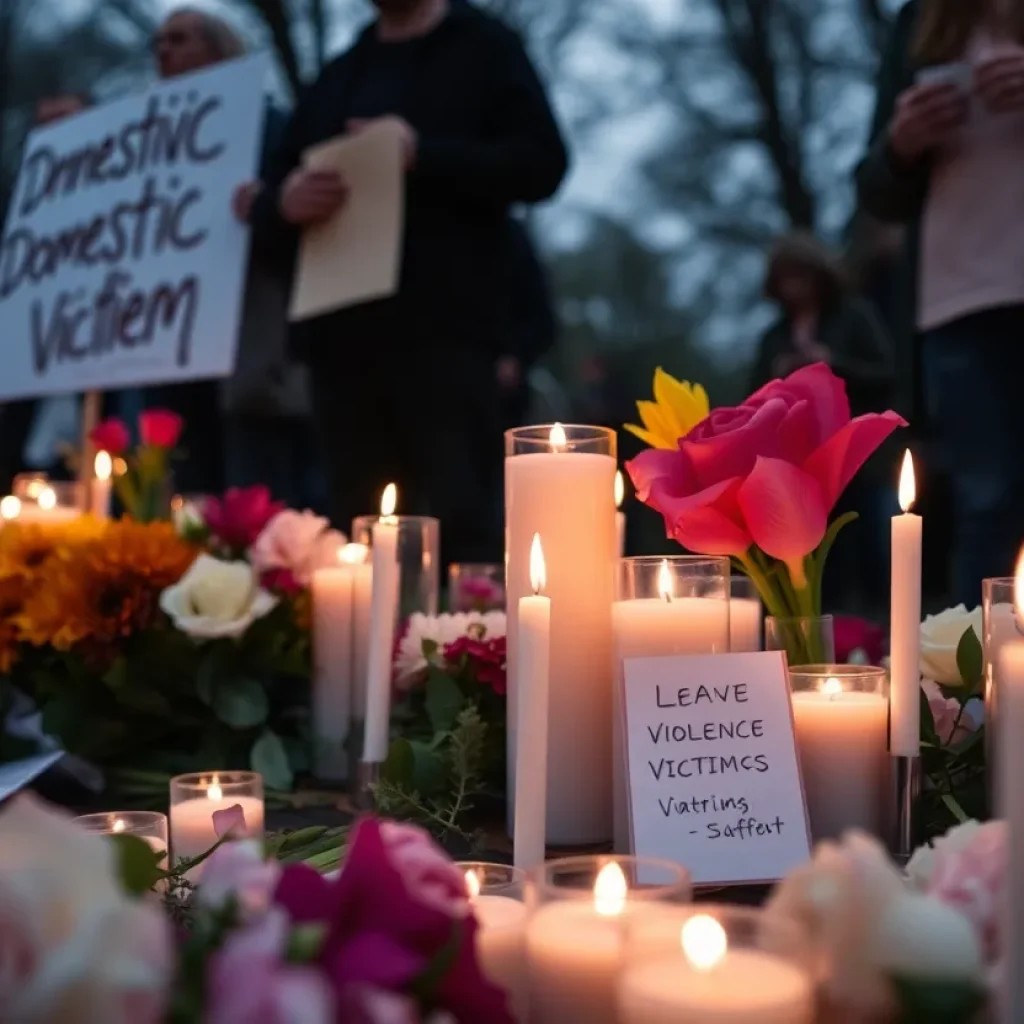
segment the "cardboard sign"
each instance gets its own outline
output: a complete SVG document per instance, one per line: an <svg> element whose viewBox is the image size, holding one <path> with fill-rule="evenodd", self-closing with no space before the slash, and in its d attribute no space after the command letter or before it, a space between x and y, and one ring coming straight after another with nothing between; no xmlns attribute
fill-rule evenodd
<svg viewBox="0 0 1024 1024"><path fill-rule="evenodd" d="M338 171L350 190L345 205L326 223L307 229L302 238L289 318L296 321L363 302L392 295L397 291L404 211L404 174L401 130L395 123L386 119L353 136L341 136L311 148L304 155L304 165L313 169Z"/></svg>
<svg viewBox="0 0 1024 1024"><path fill-rule="evenodd" d="M248 230L232 214L232 196L236 186L255 177L265 108L266 57L257 55L172 80L33 133L29 138L8 215L0 256L0 399L223 376L233 370L248 249Z"/></svg>
<svg viewBox="0 0 1024 1024"><path fill-rule="evenodd" d="M809 829L797 752L784 655L772 652L628 659L624 663L624 689L633 847L638 855L669 859L686 865L696 885L774 882L810 857Z"/></svg>

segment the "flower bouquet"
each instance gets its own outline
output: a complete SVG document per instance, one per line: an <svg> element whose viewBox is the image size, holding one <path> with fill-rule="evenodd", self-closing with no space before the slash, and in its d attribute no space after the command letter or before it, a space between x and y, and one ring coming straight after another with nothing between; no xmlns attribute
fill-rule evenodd
<svg viewBox="0 0 1024 1024"><path fill-rule="evenodd" d="M376 806L381 813L418 823L429 829L439 840L473 842L467 820L482 799L503 789L505 774L506 618L504 612L473 613L412 616L398 642L394 670L396 699L392 718L400 737L392 740L380 782L375 787Z"/></svg>
<svg viewBox="0 0 1024 1024"><path fill-rule="evenodd" d="M658 444L626 465L640 500L663 515L668 535L694 554L729 556L756 585L769 615L780 625L791 665L824 662L820 635L807 625L821 616L823 565L840 529L855 516L850 514L828 522L840 496L865 462L904 420L891 411L852 418L844 384L824 363L801 368L783 380L772 381L739 406L706 411L704 392L661 375L655 378L655 403L639 403L646 429L632 428L640 437Z"/></svg>
<svg viewBox="0 0 1024 1024"><path fill-rule="evenodd" d="M99 837L83 832L66 817L29 797L20 797L0 814L0 903L6 910L0 930L0 949L6 969L0 973L0 1006L5 1020L40 1022L102 1021L106 1024L254 1024L286 1021L415 1024L438 1015L461 1024L512 1024L505 993L486 979L476 961L476 923L461 873L425 834L414 828L367 818L355 827L339 874L330 880L306 864L266 860L257 843L233 842L217 846L205 861L201 883L191 895L186 927L177 926L151 889L165 874L156 867L163 854L133 836Z"/></svg>

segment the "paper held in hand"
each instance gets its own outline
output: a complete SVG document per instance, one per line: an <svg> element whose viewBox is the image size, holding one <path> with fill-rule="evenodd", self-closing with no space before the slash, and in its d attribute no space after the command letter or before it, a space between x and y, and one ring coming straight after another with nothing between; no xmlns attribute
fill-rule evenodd
<svg viewBox="0 0 1024 1024"><path fill-rule="evenodd" d="M776 881L810 857L809 827L801 779L785 662L780 652L625 659L624 677L631 827L635 854L683 862L697 885L766 883Z"/></svg>
<svg viewBox="0 0 1024 1024"><path fill-rule="evenodd" d="M307 229L302 236L290 314L291 320L298 321L362 302L394 295L397 290L404 214L403 143L399 126L385 119L355 135L341 136L306 150L303 159L305 168L338 171L350 190L345 205L327 222Z"/></svg>

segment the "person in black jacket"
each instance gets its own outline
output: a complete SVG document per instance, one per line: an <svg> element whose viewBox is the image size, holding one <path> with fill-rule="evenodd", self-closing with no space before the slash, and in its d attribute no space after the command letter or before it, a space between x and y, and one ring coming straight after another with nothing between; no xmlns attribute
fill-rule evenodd
<svg viewBox="0 0 1024 1024"><path fill-rule="evenodd" d="M386 117L399 120L405 138L405 220L399 292L393 297L355 306L293 325L292 346L311 368L314 408L328 462L332 518L345 529L354 515L373 511L385 484L397 482L403 511L437 514L444 521L448 555L460 561L497 556L500 546L487 513L492 506L486 484L497 446L499 373L509 380L507 306L508 221L512 204L542 201L554 194L567 169L566 149L542 87L517 37L497 20L464 3L447 0L375 0L379 15L347 52L328 65L298 105L253 212L255 230L280 251L293 247L301 230L331 217L347 200L345 184L336 174L302 169L302 155L307 147Z"/></svg>

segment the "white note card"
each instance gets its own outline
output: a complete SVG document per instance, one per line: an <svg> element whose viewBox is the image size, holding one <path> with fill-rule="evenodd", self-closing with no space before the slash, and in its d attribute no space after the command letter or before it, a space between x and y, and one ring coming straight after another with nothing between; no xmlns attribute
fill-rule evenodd
<svg viewBox="0 0 1024 1024"><path fill-rule="evenodd" d="M798 759L784 655L778 652L626 659L624 663L624 693L633 848L638 855L672 860L687 866L695 885L767 883L780 879L810 857L809 828Z"/></svg>

